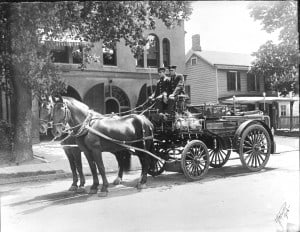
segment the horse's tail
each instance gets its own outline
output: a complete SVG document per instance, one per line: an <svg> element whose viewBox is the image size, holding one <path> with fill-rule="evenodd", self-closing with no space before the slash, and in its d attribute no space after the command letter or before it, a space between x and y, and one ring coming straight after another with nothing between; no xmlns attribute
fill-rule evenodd
<svg viewBox="0 0 300 232"><path fill-rule="evenodd" d="M114 153L114 155L115 155L118 162L119 168L124 171L126 172L130 171L131 165L131 152L128 150L121 150Z"/></svg>
<svg viewBox="0 0 300 232"><path fill-rule="evenodd" d="M141 123L142 123L142 128L144 131L144 135L145 137L152 136L153 138L153 133L154 127L151 121L144 115L139 115ZM153 140L149 139L148 138L145 142L145 149L149 150L150 151L152 150Z"/></svg>
<svg viewBox="0 0 300 232"><path fill-rule="evenodd" d="M130 171L131 165L131 152L128 150L123 150L119 152L123 155L121 155L123 167L124 171L126 172Z"/></svg>

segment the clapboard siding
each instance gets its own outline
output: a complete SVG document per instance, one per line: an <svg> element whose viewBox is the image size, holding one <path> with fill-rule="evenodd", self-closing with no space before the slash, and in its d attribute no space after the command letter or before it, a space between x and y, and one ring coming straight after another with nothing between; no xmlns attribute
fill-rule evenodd
<svg viewBox="0 0 300 232"><path fill-rule="evenodd" d="M188 75L186 83L188 85L190 85L191 95L191 104L201 104L210 102L211 103L217 103L216 86L216 69L212 66L196 56L192 56L186 63L186 74ZM192 66L191 61L192 58L197 58L197 64Z"/></svg>
<svg viewBox="0 0 300 232"><path fill-rule="evenodd" d="M247 75L246 71L240 71L241 83L241 91L228 91L227 88L227 71L230 71L228 70L218 70L218 78L219 94L219 98L226 97L230 97L234 95L236 96L241 95L262 95L262 93L264 89L263 78L259 79L260 85L260 90L258 91L248 91L247 88ZM234 71L236 70L231 70Z"/></svg>
<svg viewBox="0 0 300 232"><path fill-rule="evenodd" d="M263 78L259 78L260 86L259 91L248 91L247 86L247 70L243 67L235 66L232 63L232 67L236 67L238 71L239 69L241 80L241 91L227 91L227 71L230 71L229 69L219 69L214 65L210 64L206 61L198 56L194 54L186 61L186 74L188 75L186 85L190 85L191 104L217 103L219 98L229 97L242 95L253 96L261 96L264 90L264 82ZM191 61L192 57L197 59L197 65L191 65ZM216 77L218 81L218 86L216 83ZM237 70L232 69L231 71L236 71Z"/></svg>

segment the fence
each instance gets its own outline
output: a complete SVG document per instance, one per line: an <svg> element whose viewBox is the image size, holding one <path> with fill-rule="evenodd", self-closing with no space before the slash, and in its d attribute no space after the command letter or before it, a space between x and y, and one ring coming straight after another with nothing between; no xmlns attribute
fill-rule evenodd
<svg viewBox="0 0 300 232"><path fill-rule="evenodd" d="M290 129L290 116L280 116L278 122L278 129ZM293 116L292 118L292 122L293 124L292 129L296 129L297 127L299 130L299 116Z"/></svg>

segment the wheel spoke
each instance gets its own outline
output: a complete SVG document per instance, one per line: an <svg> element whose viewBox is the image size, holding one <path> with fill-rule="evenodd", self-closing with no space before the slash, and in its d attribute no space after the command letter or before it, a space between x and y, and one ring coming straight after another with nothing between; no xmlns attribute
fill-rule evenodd
<svg viewBox="0 0 300 232"><path fill-rule="evenodd" d="M248 164L249 166L249 164L252 159L252 153L251 153L247 156L245 156L245 160L246 162L248 158L247 166Z"/></svg>
<svg viewBox="0 0 300 232"><path fill-rule="evenodd" d="M251 146L250 147L254 146L252 145L254 144L250 141L245 139L244 142L245 143L246 143Z"/></svg>
<svg viewBox="0 0 300 232"><path fill-rule="evenodd" d="M192 161L194 158L195 157L190 155L192 154L189 153L186 155L186 157L191 159Z"/></svg>

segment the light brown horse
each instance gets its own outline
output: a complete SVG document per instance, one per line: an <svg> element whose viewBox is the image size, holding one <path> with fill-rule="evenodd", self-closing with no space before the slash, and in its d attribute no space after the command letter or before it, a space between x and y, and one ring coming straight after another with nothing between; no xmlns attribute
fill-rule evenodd
<svg viewBox="0 0 300 232"><path fill-rule="evenodd" d="M106 151L114 153L118 159L119 152L127 149L118 141L121 141L125 144L129 144L135 147L147 150L152 150L153 146L153 125L145 116L133 114L120 117L106 117L100 114L90 110L88 106L70 97L59 98L54 98L53 117L53 125L52 132L55 137L61 136L68 124L73 130L76 137L76 142L80 148L86 155L94 160L97 166L102 179L103 184L99 196L106 196L108 191L108 183L102 158L102 152ZM148 154L136 150L135 153L139 158L141 163L142 169L141 176L137 185L137 189L145 188L147 179L147 173L149 169L149 165L150 159ZM103 136L100 136L87 128L88 125L92 130L100 132Z"/></svg>

